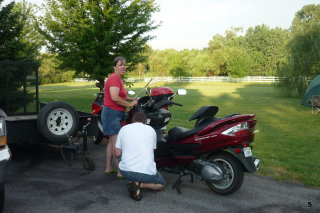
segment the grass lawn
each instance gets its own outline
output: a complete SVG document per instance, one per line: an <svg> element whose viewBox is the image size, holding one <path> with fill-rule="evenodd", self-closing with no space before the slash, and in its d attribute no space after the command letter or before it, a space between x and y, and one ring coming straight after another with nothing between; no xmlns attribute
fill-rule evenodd
<svg viewBox="0 0 320 213"><path fill-rule="evenodd" d="M192 128L194 122L187 121L197 109L204 105L215 105L220 107L217 117L221 117L226 115L235 113L248 114L255 114L258 122L256 128L261 131L256 134L253 153L262 160L261 167L257 174L270 176L278 180L283 180L300 183L313 187L320 187L320 151L319 125L320 115L312 115L310 107L300 105L301 98L287 98L276 94L272 84L234 83L170 83L158 82L151 85L152 87L157 86L166 86L171 87L175 92L179 88L186 88L188 94L185 96L176 96L173 101L183 104L183 107L175 106L171 107L172 115L172 120L168 127L181 126ZM44 85L40 87L40 101L45 102L56 100L62 100L71 104L78 110L90 112L91 108L91 104L94 99L93 94L99 91L92 83L68 83L64 84ZM137 83L131 89L137 92L144 86L144 83Z"/></svg>

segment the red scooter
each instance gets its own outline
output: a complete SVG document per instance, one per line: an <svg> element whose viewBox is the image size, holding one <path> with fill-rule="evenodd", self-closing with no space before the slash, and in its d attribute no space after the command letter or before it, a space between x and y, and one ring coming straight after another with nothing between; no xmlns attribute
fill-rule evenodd
<svg viewBox="0 0 320 213"><path fill-rule="evenodd" d="M192 183L194 176L206 182L210 189L219 194L230 194L236 191L241 187L244 177L244 172L254 172L259 168L260 160L252 155L252 148L251 144L254 138L256 121L253 114L239 115L241 114L233 114L220 118L214 117L218 111L218 106L202 106L188 121L196 120L195 127L191 129L175 126L166 133L164 127L171 121L171 114L168 108L174 105L183 106L180 104L172 101L176 94L182 95L186 94L186 90L180 89L175 94L169 87L155 87L145 96L139 99L138 105L129 110L127 122L129 124L134 113L138 111L142 111L147 115L148 124L154 128L157 134L157 148L155 151L155 159L158 170L178 174L178 177L173 187L180 193L181 178L190 174Z"/></svg>
<svg viewBox="0 0 320 213"><path fill-rule="evenodd" d="M104 102L104 95L103 90L102 92L96 93L96 97L93 103L92 104L92 113L98 115L99 119L98 120L98 130L97 135L93 136L93 142L96 144L100 144L104 136L103 133L103 128L101 122L101 114ZM96 86L99 87L99 85Z"/></svg>

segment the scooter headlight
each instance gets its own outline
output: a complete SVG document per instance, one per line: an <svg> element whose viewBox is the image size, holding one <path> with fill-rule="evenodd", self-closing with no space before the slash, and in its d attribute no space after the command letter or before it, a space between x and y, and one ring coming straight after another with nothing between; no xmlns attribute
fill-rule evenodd
<svg viewBox="0 0 320 213"><path fill-rule="evenodd" d="M231 136L238 136L245 132L249 129L249 124L246 122L239 124L228 129L222 132L221 134Z"/></svg>

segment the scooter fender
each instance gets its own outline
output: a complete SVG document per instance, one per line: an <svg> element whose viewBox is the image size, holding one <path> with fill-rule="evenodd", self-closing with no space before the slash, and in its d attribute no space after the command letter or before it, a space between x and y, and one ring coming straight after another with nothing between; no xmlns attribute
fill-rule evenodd
<svg viewBox="0 0 320 213"><path fill-rule="evenodd" d="M247 171L248 172L252 173L257 171L259 169L260 163L260 159L257 158L253 156L245 157L243 153L236 154L235 149L231 149L231 151L235 157L237 157L239 160L243 165Z"/></svg>

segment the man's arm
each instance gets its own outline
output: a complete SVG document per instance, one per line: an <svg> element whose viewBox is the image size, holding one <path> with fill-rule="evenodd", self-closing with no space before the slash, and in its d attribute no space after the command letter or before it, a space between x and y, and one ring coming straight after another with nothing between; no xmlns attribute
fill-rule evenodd
<svg viewBox="0 0 320 213"><path fill-rule="evenodd" d="M117 148L115 148L115 157L118 158L121 156L122 150Z"/></svg>

